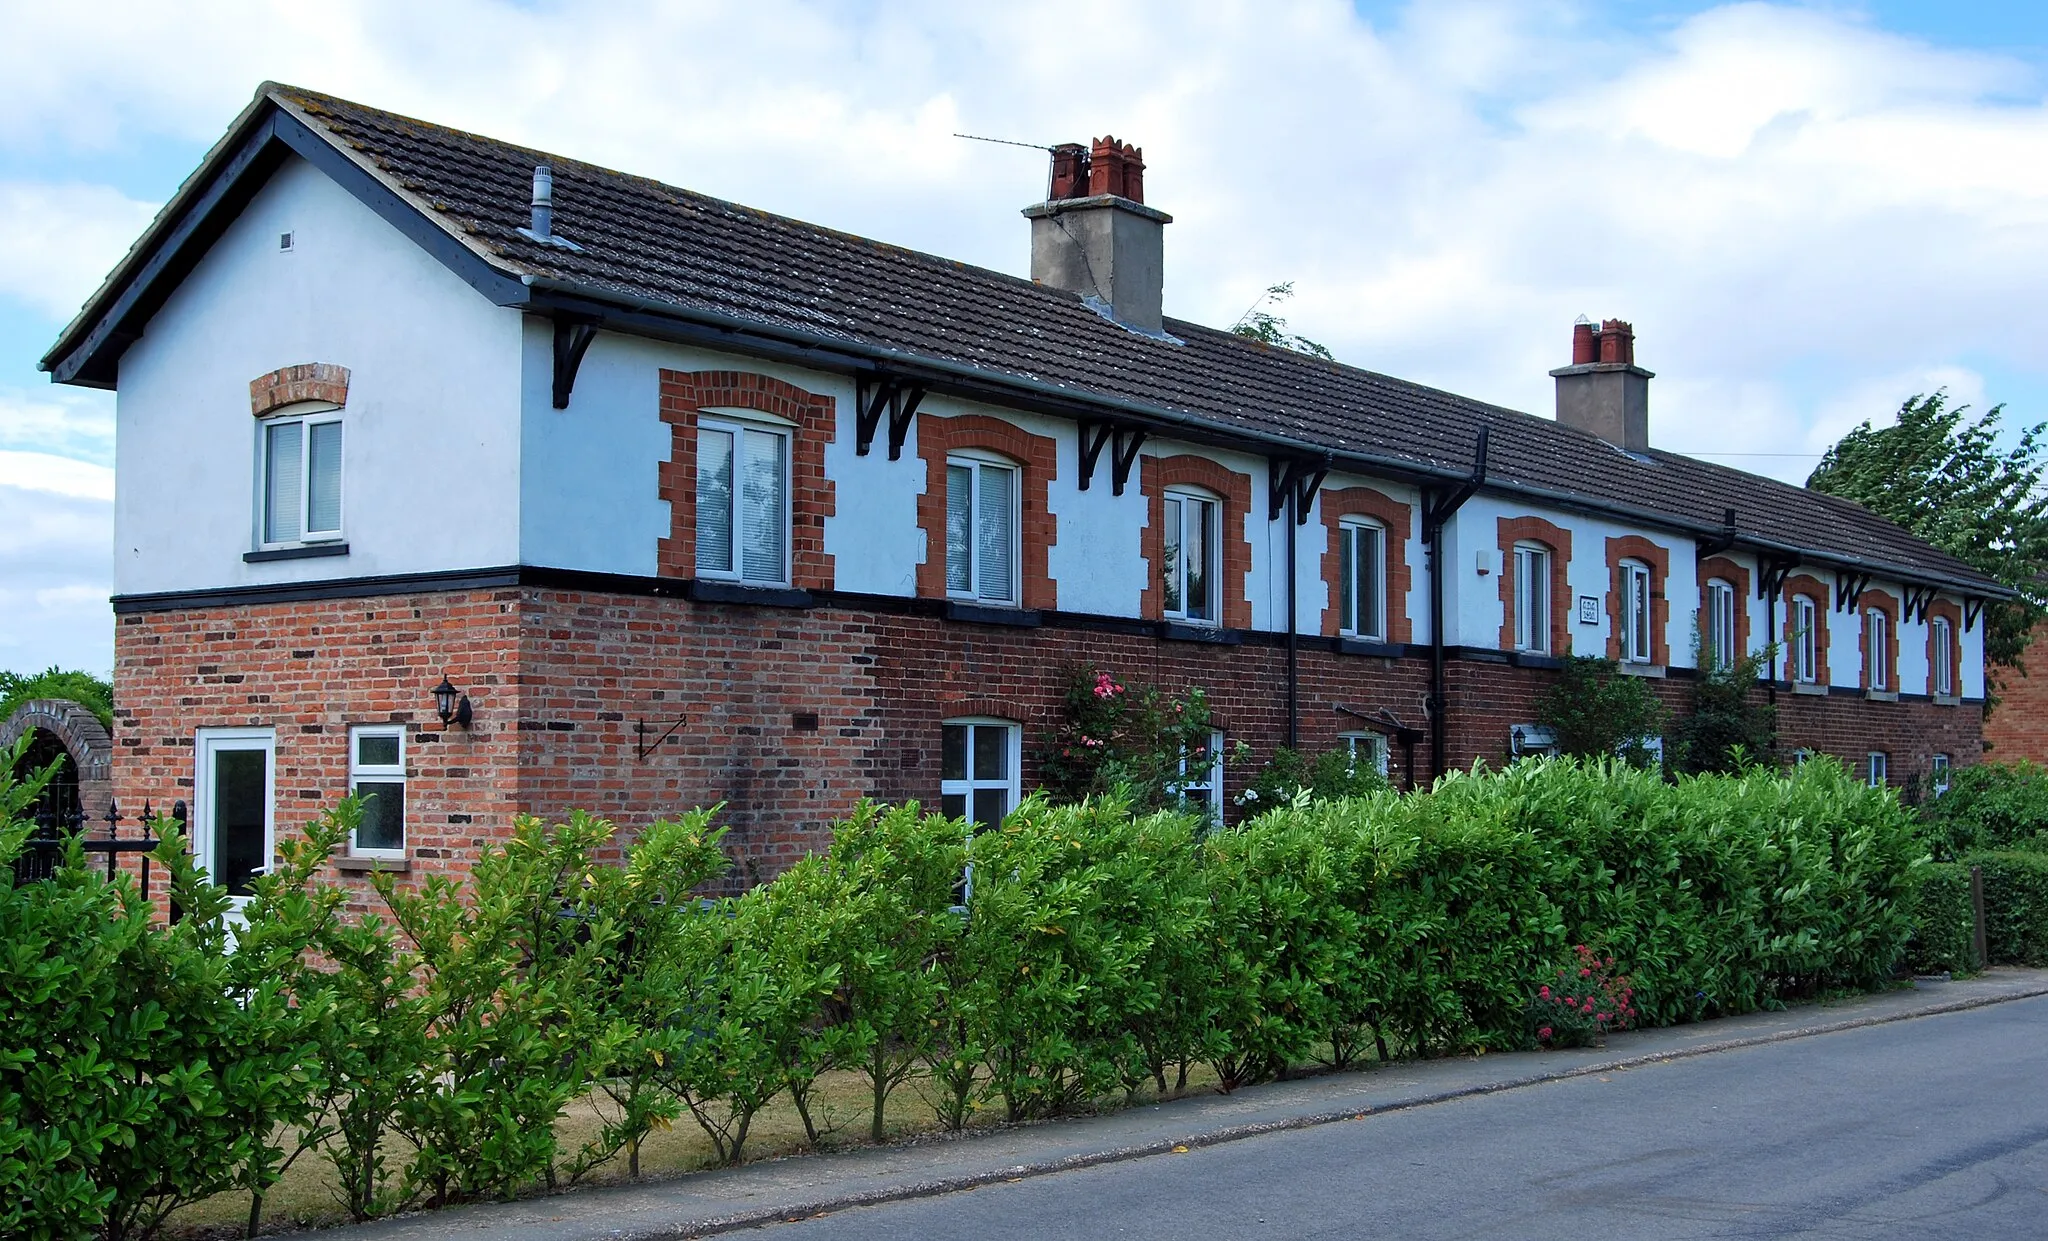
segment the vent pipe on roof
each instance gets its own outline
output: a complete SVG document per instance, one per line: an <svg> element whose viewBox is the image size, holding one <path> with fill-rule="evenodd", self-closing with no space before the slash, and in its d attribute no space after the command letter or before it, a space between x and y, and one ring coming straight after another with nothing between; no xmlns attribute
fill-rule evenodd
<svg viewBox="0 0 2048 1241"><path fill-rule="evenodd" d="M552 225L552 170L548 164L536 165L533 173L531 209L531 235L537 240L545 242L551 239Z"/></svg>

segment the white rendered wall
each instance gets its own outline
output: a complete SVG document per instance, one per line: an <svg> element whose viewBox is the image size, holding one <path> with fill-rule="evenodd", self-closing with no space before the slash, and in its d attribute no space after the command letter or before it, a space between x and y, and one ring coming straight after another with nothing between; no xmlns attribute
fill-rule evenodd
<svg viewBox="0 0 2048 1241"><path fill-rule="evenodd" d="M670 456L670 427L659 416L658 370L675 364L674 350L644 339L602 332L593 339L580 368L568 409L552 408L552 324L536 317L524 317L519 555L522 564L646 576L656 573L659 540L670 533L669 504L659 497L658 467Z"/></svg>
<svg viewBox="0 0 2048 1241"><path fill-rule="evenodd" d="M317 170L295 158L282 166L154 317L121 361L117 405L115 590L131 594L499 566L518 560L518 436L520 316L490 303ZM250 380L281 367L316 362L339 364L352 372L343 436L343 524L348 556L248 564L242 556L255 548L258 422L250 413ZM293 233L293 250L279 251L279 233Z"/></svg>

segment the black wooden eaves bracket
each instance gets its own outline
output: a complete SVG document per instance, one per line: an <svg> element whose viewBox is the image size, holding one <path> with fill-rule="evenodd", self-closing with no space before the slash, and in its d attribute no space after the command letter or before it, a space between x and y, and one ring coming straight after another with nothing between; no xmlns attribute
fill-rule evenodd
<svg viewBox="0 0 2048 1241"><path fill-rule="evenodd" d="M1269 471L1269 520L1277 520L1287 508L1290 499L1296 524L1305 524L1311 507L1329 471L1330 461L1298 458L1285 458L1271 461Z"/></svg>
<svg viewBox="0 0 2048 1241"><path fill-rule="evenodd" d="M1756 589L1758 600L1772 598L1781 592L1787 577L1801 563L1797 557L1769 557L1760 563Z"/></svg>
<svg viewBox="0 0 2048 1241"><path fill-rule="evenodd" d="M1080 443L1080 469L1078 489L1088 490L1105 445L1110 448L1112 493L1120 497L1124 492L1133 466L1147 434L1144 429L1084 421L1079 423Z"/></svg>
<svg viewBox="0 0 2048 1241"><path fill-rule="evenodd" d="M568 315L559 315L553 318L553 364L552 405L556 410L567 409L582 361L597 332L596 326L589 321Z"/></svg>
<svg viewBox="0 0 2048 1241"><path fill-rule="evenodd" d="M1965 598L1963 607L1964 623L1964 631L1967 633L1972 631L1985 604L1985 600L1981 598Z"/></svg>
<svg viewBox="0 0 2048 1241"><path fill-rule="evenodd" d="M1868 589L1872 575L1868 573L1859 573L1853 570L1841 570L1836 574L1835 591L1835 611L1847 613L1853 611L1862 594Z"/></svg>
<svg viewBox="0 0 2048 1241"><path fill-rule="evenodd" d="M1905 587L1902 614L1902 620L1908 624L1925 619L1928 608L1935 596L1937 587L1916 587L1909 585Z"/></svg>
<svg viewBox="0 0 2048 1241"><path fill-rule="evenodd" d="M1477 435L1471 475L1451 491L1425 497L1423 538L1427 542L1434 542L1437 532L1478 490L1486 482L1489 445L1489 428L1482 424Z"/></svg>
<svg viewBox="0 0 2048 1241"><path fill-rule="evenodd" d="M856 456L868 456L885 412L888 416L888 454L891 461L899 460L908 431L926 394L926 387L895 376L879 375L863 375L856 378Z"/></svg>
<svg viewBox="0 0 2048 1241"><path fill-rule="evenodd" d="M1725 510L1723 525L1719 533L1697 543L1697 555L1702 556L1714 555L1727 550L1734 546L1737 538L1736 510L1732 507Z"/></svg>

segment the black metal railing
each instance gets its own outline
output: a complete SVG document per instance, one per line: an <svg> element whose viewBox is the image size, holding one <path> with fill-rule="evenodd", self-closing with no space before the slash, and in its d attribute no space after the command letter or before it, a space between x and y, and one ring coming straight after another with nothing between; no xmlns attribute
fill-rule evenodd
<svg viewBox="0 0 2048 1241"><path fill-rule="evenodd" d="M146 801L140 816L123 816L114 802L98 820L105 824L104 834L83 835L88 819L82 809L64 813L45 807L34 816L35 829L12 865L16 885L49 880L63 863L69 845L76 838L84 853L104 855L107 875L111 879L119 868L121 855L132 854L140 856L140 894L146 899L150 893L151 854L160 843L153 826L157 816L152 803ZM183 829L190 815L183 799L175 801L169 816ZM138 825L135 835L123 835L121 828L126 821Z"/></svg>

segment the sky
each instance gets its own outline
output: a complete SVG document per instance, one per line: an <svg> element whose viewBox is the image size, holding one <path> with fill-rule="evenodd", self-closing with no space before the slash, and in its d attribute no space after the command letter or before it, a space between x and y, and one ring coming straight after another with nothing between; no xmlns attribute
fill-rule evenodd
<svg viewBox="0 0 2048 1241"><path fill-rule="evenodd" d="M1345 362L1543 414L1576 317L1630 319L1651 383L1652 443L1798 482L1841 433L1933 389L2030 425L2048 410L2048 4L1888 1L1804 4L1137 0L1068 7L930 0L817 3L810 0L496 0L153 3L0 0L0 6L0 311L0 669L110 669L114 395L51 385L36 367L42 352L265 79L280 80L630 171L788 215L1021 275L1028 270L1028 228L1016 211L1044 195L1043 154L952 137L958 131L1046 145L1112 134L1145 148L1147 201L1176 217L1167 234L1167 313L1225 327L1281 280L1297 292L1278 312Z"/></svg>

